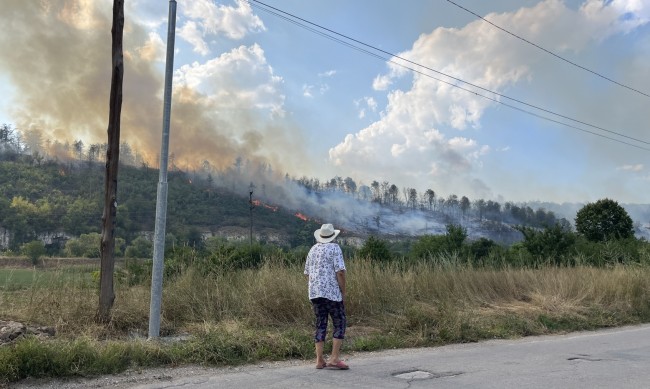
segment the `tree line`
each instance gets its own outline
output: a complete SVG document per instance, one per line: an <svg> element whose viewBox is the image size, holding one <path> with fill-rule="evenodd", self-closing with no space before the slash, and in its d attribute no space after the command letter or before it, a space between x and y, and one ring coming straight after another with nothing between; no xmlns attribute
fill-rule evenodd
<svg viewBox="0 0 650 389"><path fill-rule="evenodd" d="M399 188L396 184L392 184L388 181L381 181L373 180L370 185L358 184L350 177L343 178L339 176L323 181L316 178L303 177L292 180L309 192L321 193L336 192L343 193L360 200L375 203L395 209L429 212L445 216L454 222L460 223L471 218L483 220L541 228L559 223L566 226L570 225L569 221L563 218L558 218L552 211L548 211L543 208L534 209L526 204L518 204L507 201L502 204L493 200L479 199L472 201L466 196L451 194L446 197L439 195L431 188L418 192L417 188L407 187Z"/></svg>

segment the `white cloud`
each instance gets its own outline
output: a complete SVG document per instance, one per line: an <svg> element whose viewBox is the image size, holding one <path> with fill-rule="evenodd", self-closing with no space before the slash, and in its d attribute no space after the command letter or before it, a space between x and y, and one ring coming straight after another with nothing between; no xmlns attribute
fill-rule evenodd
<svg viewBox="0 0 650 389"><path fill-rule="evenodd" d="M318 74L319 77L332 77L337 73L336 70L331 70L321 73Z"/></svg>
<svg viewBox="0 0 650 389"><path fill-rule="evenodd" d="M637 164L633 165L624 165L618 168L618 170L629 171L636 172L640 172L644 170L644 165L642 164Z"/></svg>
<svg viewBox="0 0 650 389"><path fill-rule="evenodd" d="M303 95L304 97L313 98L314 96L314 91L317 87L314 85L303 84L302 91L303 89ZM320 95L324 95L330 88L328 84L322 83L318 86L318 92Z"/></svg>
<svg viewBox="0 0 650 389"><path fill-rule="evenodd" d="M302 91L303 89L303 95L304 97L313 98L313 94L312 92L314 87L313 85L309 85L303 84Z"/></svg>
<svg viewBox="0 0 650 389"><path fill-rule="evenodd" d="M206 37L222 35L235 40L241 39L251 32L264 31L265 27L260 18L252 12L250 5L245 0L237 0L237 7L216 4L210 0L180 0L179 8L183 16L188 19L180 29L180 36L194 46L194 51L203 55L210 53Z"/></svg>
<svg viewBox="0 0 650 389"><path fill-rule="evenodd" d="M273 70L267 63L263 50L257 44L249 47L241 46L216 58L203 63L196 62L190 65L184 65L174 73L174 83L178 86L184 86L197 91L206 97L218 109L233 112L251 108L266 110L275 115L284 116L284 97L280 88L283 82L282 78L274 75Z"/></svg>
<svg viewBox="0 0 650 389"><path fill-rule="evenodd" d="M387 75L378 75L373 81L373 82L372 86L374 90L381 91L387 90L388 88L392 83L392 82L391 78Z"/></svg>
<svg viewBox="0 0 650 389"><path fill-rule="evenodd" d="M377 179L376 172L382 172L387 179L402 180L402 184L412 185L413 179L442 186L453 192L466 193L470 196L490 192L484 183L477 184L477 179L483 167L483 159L491 149L488 144L482 144L470 134L462 139L454 134L457 130L481 129L481 121L486 110L495 106L494 102L418 73L413 73L392 62L400 62L410 67L416 66L393 57L386 74L380 74L373 80L372 88L379 91L387 90L401 77L407 75L414 78L409 90L388 90L388 105L379 120L354 134L348 134L341 143L330 149L330 161L338 166L344 166L363 180ZM550 60L548 55L508 36L479 19L461 28L438 28L428 34L422 34L413 44L411 49L398 55L403 58L494 91L505 94L508 88L546 76L543 68ZM646 22L650 2L636 1L607 1L587 0L578 10L571 10L560 0L545 0L530 8L523 8L515 12L486 15L487 19L548 49L560 53L574 53L598 44L611 35L628 32L633 28ZM574 99L565 89L562 96L555 93L556 104ZM420 67L418 70L454 84L460 83ZM558 78L556 87L564 89L562 79Z"/></svg>
<svg viewBox="0 0 650 389"><path fill-rule="evenodd" d="M325 94L330 88L328 84L323 83L322 85L321 83L319 90L321 95Z"/></svg>
<svg viewBox="0 0 650 389"><path fill-rule="evenodd" d="M203 38L203 34L199 27L195 21L187 21L179 30L179 36L184 39L193 46L193 51L198 53L202 55L207 55L210 51L207 43Z"/></svg>
<svg viewBox="0 0 650 389"><path fill-rule="evenodd" d="M374 112L376 112L377 108L377 104L376 100L372 97L365 97L365 100L369 108Z"/></svg>
<svg viewBox="0 0 650 389"><path fill-rule="evenodd" d="M359 109L358 118L361 119L365 118L368 110L373 111L371 112L376 112L377 108L377 104L376 100L372 97L367 97L367 96L360 99L353 100L354 105ZM361 105L365 103L365 105Z"/></svg>

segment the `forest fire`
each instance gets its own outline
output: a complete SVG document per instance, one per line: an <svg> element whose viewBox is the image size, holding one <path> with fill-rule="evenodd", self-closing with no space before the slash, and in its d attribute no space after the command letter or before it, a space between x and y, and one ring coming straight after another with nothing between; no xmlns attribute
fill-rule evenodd
<svg viewBox="0 0 650 389"><path fill-rule="evenodd" d="M277 211L279 207L277 206L272 206L267 204L263 204L264 207L270 209L274 212L278 212Z"/></svg>
<svg viewBox="0 0 650 389"><path fill-rule="evenodd" d="M304 221L308 221L309 220L308 217L303 214L299 212L298 211L295 215L295 216Z"/></svg>
<svg viewBox="0 0 650 389"><path fill-rule="evenodd" d="M252 200L252 205L256 207L262 206L265 208L272 210L274 212L278 212L276 211L280 208L278 206L274 206L263 203L259 200Z"/></svg>

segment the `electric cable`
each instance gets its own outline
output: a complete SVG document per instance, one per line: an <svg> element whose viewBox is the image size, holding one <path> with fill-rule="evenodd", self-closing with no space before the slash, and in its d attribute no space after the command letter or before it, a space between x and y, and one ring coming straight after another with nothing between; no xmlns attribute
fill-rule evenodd
<svg viewBox="0 0 650 389"><path fill-rule="evenodd" d="M451 0L446 0L446 1L467 12L473 15L487 23L504 32L537 48L555 57L576 67L622 87L647 97L650 97L650 95L634 88L621 83L590 69L578 64L555 53L529 40L507 30L488 20L484 17L458 4Z"/></svg>
<svg viewBox="0 0 650 389"><path fill-rule="evenodd" d="M587 130L522 109L493 98L478 93L451 82L445 81L407 66L394 60L396 58L449 78L459 82L490 93L494 95L558 117L641 143L650 145L650 142L639 139L576 119L502 94L428 67L350 37L269 5L257 0L246 0L251 6L290 22L295 25L356 50L374 57L394 64L435 80L460 89L527 114L591 134L649 151L650 149L613 138ZM305 23L344 38L389 56L389 58L358 46L304 24Z"/></svg>

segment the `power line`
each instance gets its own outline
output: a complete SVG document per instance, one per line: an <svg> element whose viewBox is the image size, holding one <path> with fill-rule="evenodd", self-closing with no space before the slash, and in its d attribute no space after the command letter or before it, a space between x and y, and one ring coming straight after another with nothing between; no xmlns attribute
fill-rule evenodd
<svg viewBox="0 0 650 389"><path fill-rule="evenodd" d="M480 15L458 4L451 0L446 0L446 1L467 12L473 15L487 23L504 32L537 48L553 56L578 68L593 74L612 83L647 97L650 97L650 95L634 88L616 81L604 75L578 64L555 53L541 46L503 28Z"/></svg>
<svg viewBox="0 0 650 389"><path fill-rule="evenodd" d="M522 109L493 98L462 87L454 83L446 81L412 68L394 60L394 57L406 62L449 78L456 81L490 93L498 97L506 99L564 119L644 144L650 145L650 142L632 137L561 114L491 90L453 76L394 54L335 31L269 5L257 0L247 0L251 6L281 18L307 30L371 56L407 69L424 76L487 99L530 115L588 133L644 150L650 151L650 149L590 131ZM349 42L328 34L326 32L330 33L389 56L389 58L355 45ZM305 23L314 26L322 31L304 24Z"/></svg>

